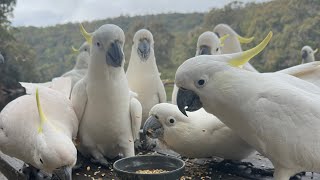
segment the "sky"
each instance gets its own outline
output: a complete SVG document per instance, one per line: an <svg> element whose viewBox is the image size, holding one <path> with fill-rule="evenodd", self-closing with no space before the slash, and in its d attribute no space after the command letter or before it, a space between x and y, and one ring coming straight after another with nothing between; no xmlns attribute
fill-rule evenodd
<svg viewBox="0 0 320 180"><path fill-rule="evenodd" d="M131 16L136 15L155 14L171 12L179 12L183 13L192 12L206 12L213 8L220 8L234 0L17 0L17 4L13 13L14 18L10 18L13 26L48 26L70 22L76 22L89 21L113 17L117 17L121 15L129 15ZM261 2L267 0L240 0L243 2Z"/></svg>

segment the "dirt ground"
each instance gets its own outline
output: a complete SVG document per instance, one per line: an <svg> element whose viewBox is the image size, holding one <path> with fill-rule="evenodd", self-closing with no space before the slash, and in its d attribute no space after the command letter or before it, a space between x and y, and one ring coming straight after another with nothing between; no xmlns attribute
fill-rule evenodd
<svg viewBox="0 0 320 180"><path fill-rule="evenodd" d="M256 153L251 156L243 161L252 163L253 167L251 167L244 165L233 166L232 163L228 163L221 165L218 163L222 160L217 158L209 159L192 159L182 158L186 164L185 175L181 180L197 179L202 180L216 179L231 180L272 180L273 167L270 161L266 158L262 156L258 153ZM90 163L86 160L83 159L83 167L78 170L73 172L73 179L81 180L98 179L118 180L112 168L106 168L96 165ZM181 158L178 154L172 151L164 149L156 149L156 152L149 152L139 153L138 155L150 154L165 155L173 156ZM314 174L307 172L305 176L294 178L291 179L299 179L304 180L313 179L315 180L320 179L320 174L314 173Z"/></svg>
<svg viewBox="0 0 320 180"><path fill-rule="evenodd" d="M248 163L234 165L236 164L229 162L222 164L221 159L217 158L195 159L189 159L184 157L180 157L180 155L172 151L166 149L162 147L157 147L153 151L145 152L141 152L137 155L144 155L148 154L163 155L173 156L184 160L186 164L185 173L183 177L179 180L207 180L211 179L218 180L220 179L225 180L270 180L274 178L272 178L273 168L271 162L266 158L262 156L258 153L256 153L242 161L245 162L249 162L253 165L248 165ZM106 168L99 165L90 163L91 162L81 156L77 158L82 163L82 167L77 170L73 170L73 179L78 180L119 180L111 167L110 168ZM23 162L7 156L0 152L1 158L7 160L13 167L16 166L15 170L16 169L21 169ZM320 174L307 172L304 176L296 178L294 179L308 180L312 179L316 180L320 180ZM7 180L0 172L0 180Z"/></svg>

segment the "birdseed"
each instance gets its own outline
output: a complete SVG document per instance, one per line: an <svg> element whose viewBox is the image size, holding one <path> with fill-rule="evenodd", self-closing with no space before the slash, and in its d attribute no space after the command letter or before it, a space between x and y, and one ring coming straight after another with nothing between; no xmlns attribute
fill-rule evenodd
<svg viewBox="0 0 320 180"><path fill-rule="evenodd" d="M168 172L168 171L161 169L153 169L151 170L140 170L136 171L136 173L143 174L158 174Z"/></svg>

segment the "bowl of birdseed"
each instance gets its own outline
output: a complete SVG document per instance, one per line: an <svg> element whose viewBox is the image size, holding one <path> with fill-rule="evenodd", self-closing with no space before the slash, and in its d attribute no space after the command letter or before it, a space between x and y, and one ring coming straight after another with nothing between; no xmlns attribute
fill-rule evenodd
<svg viewBox="0 0 320 180"><path fill-rule="evenodd" d="M184 175L185 165L184 161L174 157L165 156L157 155L147 155L145 156L138 156L120 159L113 164L114 171L121 180L177 180Z"/></svg>

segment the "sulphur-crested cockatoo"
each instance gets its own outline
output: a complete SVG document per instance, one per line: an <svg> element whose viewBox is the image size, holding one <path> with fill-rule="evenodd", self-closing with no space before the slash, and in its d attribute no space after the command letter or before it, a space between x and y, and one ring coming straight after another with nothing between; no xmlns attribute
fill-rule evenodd
<svg viewBox="0 0 320 180"><path fill-rule="evenodd" d="M151 110L149 119L146 122L143 129L145 134L153 138L157 138L168 147L181 155L193 158L206 158L215 156L230 160L241 160L247 157L254 152L254 149L250 146L217 118L213 115L208 113L202 108L194 112L188 112L188 117L181 113L176 105L165 103L155 105Z"/></svg>
<svg viewBox="0 0 320 180"><path fill-rule="evenodd" d="M86 42L82 44L82 45L78 50L73 47L72 46L73 51L79 53L77 57L76 63L73 69L69 71L62 75L62 77L71 77L72 83L71 88L73 88L76 82L77 82L84 77L87 72L88 66L90 49L90 45Z"/></svg>
<svg viewBox="0 0 320 180"><path fill-rule="evenodd" d="M319 50L317 49L313 50L310 46L304 46L301 50L302 62L301 62L302 64L311 62L315 61L314 54Z"/></svg>
<svg viewBox="0 0 320 180"><path fill-rule="evenodd" d="M198 38L196 52L195 56L202 55L210 55L221 54L221 47L225 44L223 44L226 39L227 39L229 35L227 34L220 38L218 38L218 37L215 33L207 31L207 32L202 33ZM177 86L174 83L174 86L172 94L172 104L176 104L176 98L178 90Z"/></svg>
<svg viewBox="0 0 320 180"><path fill-rule="evenodd" d="M225 40L224 45L221 49L221 54L229 54L233 53L242 52L241 44L239 43L250 43L254 38L255 37L247 38L242 37L235 32L231 27L225 24L218 24L213 30L218 36L219 37L229 34L229 37ZM250 71L257 72L259 72L249 63L247 63L243 65L243 69Z"/></svg>
<svg viewBox="0 0 320 180"><path fill-rule="evenodd" d="M318 107L320 104L320 88L308 82L283 73L253 73L234 66L241 66L261 50L263 49L271 37L270 33L265 40L255 48L247 51L228 55L205 56L201 56L190 59L186 61L178 68L175 81L179 89L177 100L178 106L181 112L197 110L202 107L208 112L214 114L224 123L239 135L243 139L258 151L270 159L275 168L274 176L276 180L287 180L293 175L302 171L320 172L320 139L320 110Z"/></svg>
<svg viewBox="0 0 320 180"><path fill-rule="evenodd" d="M105 24L94 32L88 34L81 25L81 31L91 46L89 66L88 71L85 77L76 83L72 92L71 99L78 118L80 122L78 137L80 142L79 151L86 156L91 156L93 160L107 166L109 164L105 157L110 158L114 158L120 154L126 157L134 156L134 140L138 138L141 121L141 104L134 98L130 95L128 84L124 70L124 56L123 49L125 38L123 30L117 26L112 24Z"/></svg>
<svg viewBox="0 0 320 180"><path fill-rule="evenodd" d="M159 73L156 62L154 51L154 41L151 32L145 29L141 29L134 34L131 55L129 63L126 74L128 81L130 89L138 94L137 98L140 102L142 106L142 125L148 117L149 112L152 107L156 104L166 102L166 94L164 86L160 78Z"/></svg>
<svg viewBox="0 0 320 180"><path fill-rule="evenodd" d="M49 173L55 173L62 179L71 179L71 168L75 165L77 157L77 151L72 140L76 138L78 129L78 120L72 106L71 101L62 94L49 88L43 87L39 87L36 91L31 94L22 96L9 103L0 113L0 150L4 153L10 156L15 157L31 165L36 168L43 170Z"/></svg>

